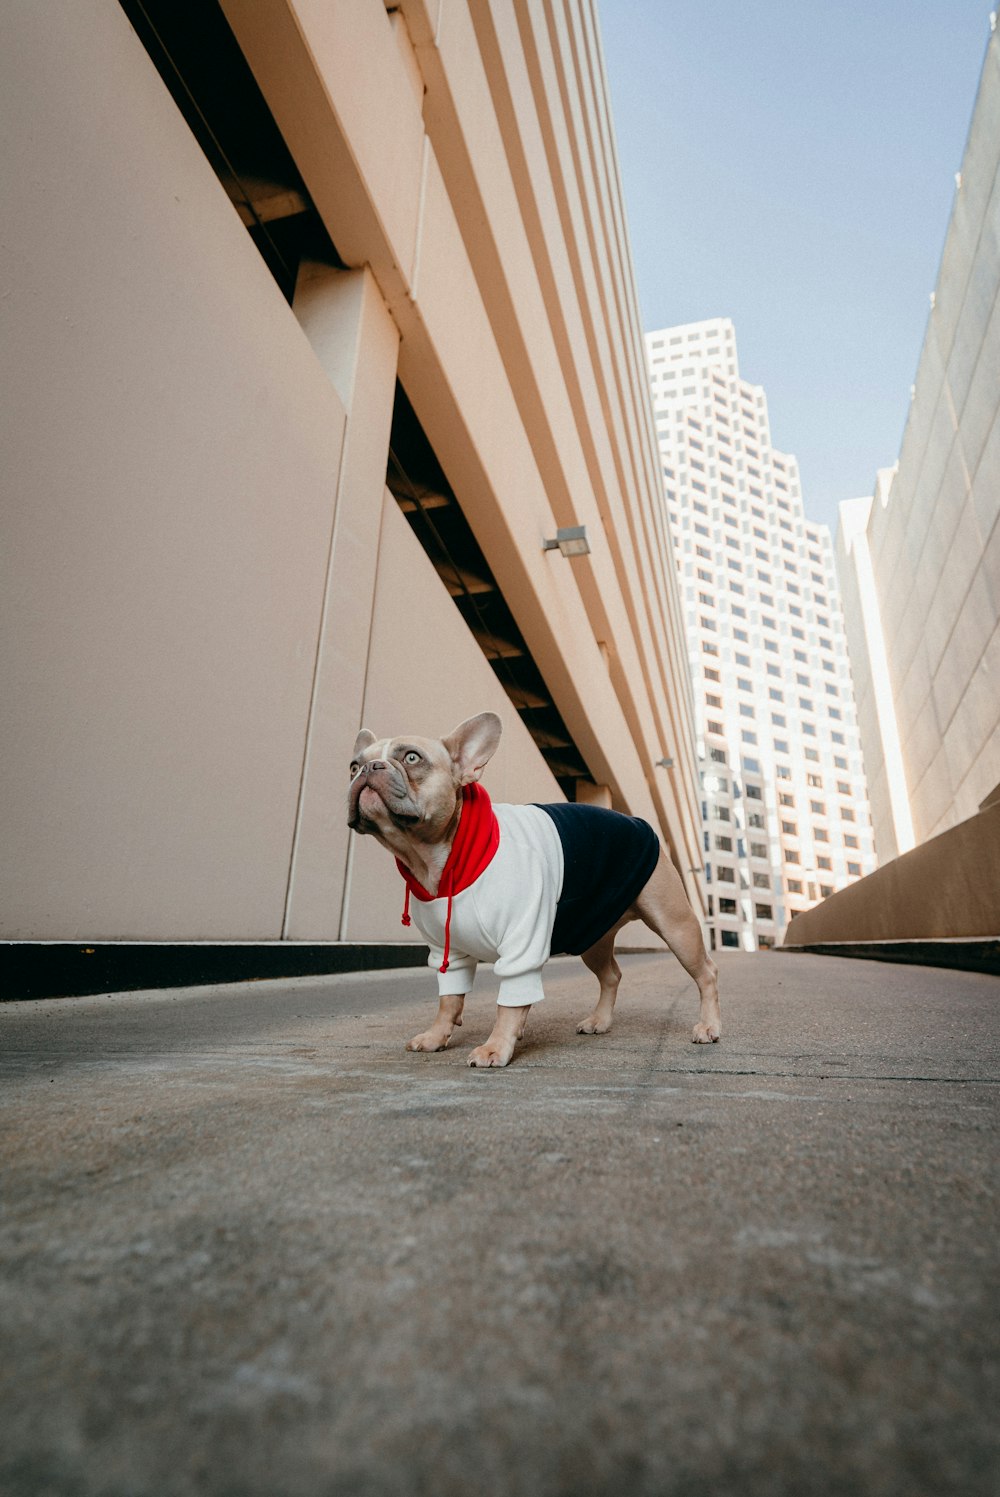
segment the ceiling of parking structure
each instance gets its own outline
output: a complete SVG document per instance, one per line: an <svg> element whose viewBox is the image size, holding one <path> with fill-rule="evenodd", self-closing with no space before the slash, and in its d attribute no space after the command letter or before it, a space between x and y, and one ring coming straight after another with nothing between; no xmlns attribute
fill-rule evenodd
<svg viewBox="0 0 1000 1497"><path fill-rule="evenodd" d="M249 66L216 0L119 0L129 20L287 300L291 302L300 261L310 259L337 266L344 265L307 192L290 153Z"/></svg>

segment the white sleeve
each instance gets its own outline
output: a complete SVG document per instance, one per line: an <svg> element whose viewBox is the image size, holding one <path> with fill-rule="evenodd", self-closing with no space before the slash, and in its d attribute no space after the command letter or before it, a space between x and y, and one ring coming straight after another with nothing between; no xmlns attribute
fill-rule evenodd
<svg viewBox="0 0 1000 1497"><path fill-rule="evenodd" d="M477 960L450 946L448 970L443 973L439 971L444 959L443 947L430 937L424 927L418 908L411 908L411 916L429 946L428 966L437 973L439 997L454 995L467 995L472 989L477 968Z"/></svg>
<svg viewBox="0 0 1000 1497"><path fill-rule="evenodd" d="M440 968L444 958L443 948L431 945L428 961L428 966L436 970L437 974L439 997L451 995L467 995L472 989L478 964L475 959L456 951L453 946L450 950L447 971L441 973Z"/></svg>
<svg viewBox="0 0 1000 1497"><path fill-rule="evenodd" d="M543 998L542 970L549 955L558 893L539 856L532 854L517 869L517 879L493 879L489 892L489 908L482 922L490 932L498 955L493 969L500 980L498 1005L514 1007L536 1003Z"/></svg>

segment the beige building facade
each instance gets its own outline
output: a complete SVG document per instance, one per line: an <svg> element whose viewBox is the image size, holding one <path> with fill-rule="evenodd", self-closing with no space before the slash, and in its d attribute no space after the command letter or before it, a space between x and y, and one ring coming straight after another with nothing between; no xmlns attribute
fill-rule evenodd
<svg viewBox="0 0 1000 1497"><path fill-rule="evenodd" d="M0 315L8 385L4 413L2 937L30 941L399 941L398 883L381 848L349 837L343 816L349 756L358 728L438 734L487 707L502 714L506 737L485 782L496 800L583 798L647 817L670 850L698 909L702 904L693 710L594 5L544 0L233 0L197 6L111 0L14 0L1 56L7 261ZM585 526L590 554L570 558L544 546L560 529Z"/></svg>
<svg viewBox="0 0 1000 1497"><path fill-rule="evenodd" d="M1000 782L1000 282L1000 38L994 31L989 44L955 197L899 457L895 468L879 474L873 498L842 505L838 556L879 856L883 862L973 816Z"/></svg>
<svg viewBox="0 0 1000 1497"><path fill-rule="evenodd" d="M876 947L890 942L944 942L934 960L996 969L1000 916L1000 155L1000 41L993 21L898 460L878 474L873 497L842 503L836 552L880 869L875 874L792 921L786 946ZM991 954L970 957L968 944L984 938Z"/></svg>

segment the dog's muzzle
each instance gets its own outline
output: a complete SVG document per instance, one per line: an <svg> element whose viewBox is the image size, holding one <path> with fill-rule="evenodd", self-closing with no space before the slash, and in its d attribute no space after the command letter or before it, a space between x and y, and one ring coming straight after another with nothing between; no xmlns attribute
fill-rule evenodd
<svg viewBox="0 0 1000 1497"><path fill-rule="evenodd" d="M352 830L361 831L375 830L375 823L361 813L359 803L363 791L368 788L378 795L389 818L402 825L411 824L421 818L413 803L405 779L395 767L386 761L374 760L362 766L350 784L348 800L348 825Z"/></svg>

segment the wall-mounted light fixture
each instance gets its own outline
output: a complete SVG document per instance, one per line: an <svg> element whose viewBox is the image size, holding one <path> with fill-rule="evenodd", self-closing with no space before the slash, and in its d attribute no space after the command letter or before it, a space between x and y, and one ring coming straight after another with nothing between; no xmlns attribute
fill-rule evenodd
<svg viewBox="0 0 1000 1497"><path fill-rule="evenodd" d="M554 539L545 539L542 546L543 551L558 549L563 556L572 557L590 554L590 547L587 538L585 525L558 529Z"/></svg>

